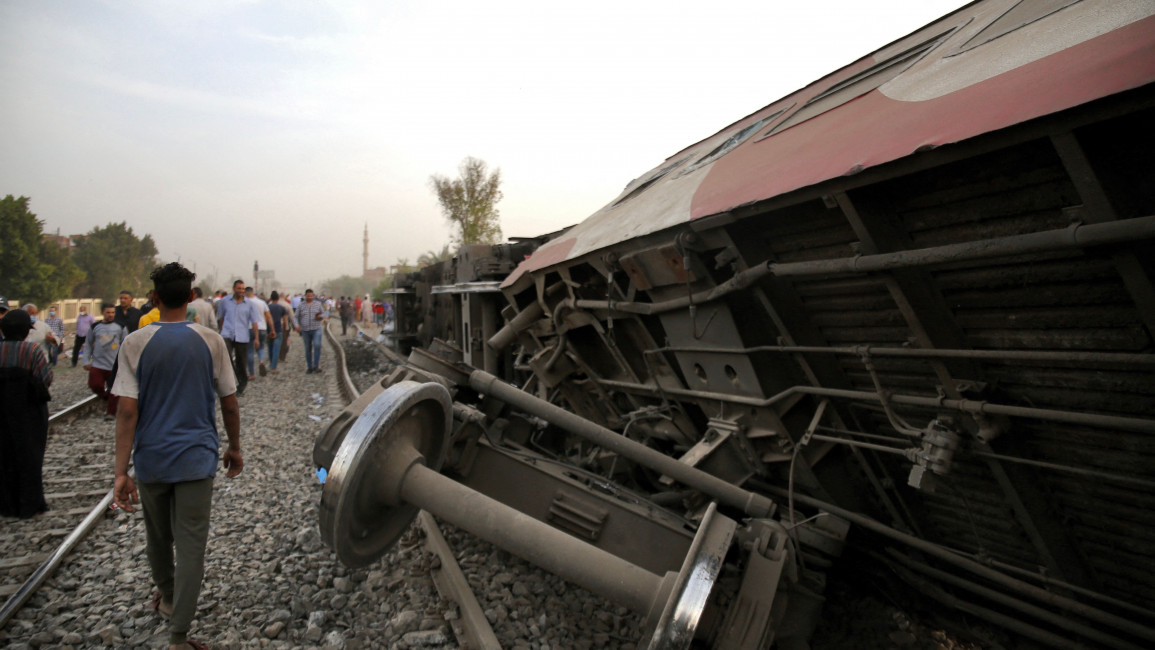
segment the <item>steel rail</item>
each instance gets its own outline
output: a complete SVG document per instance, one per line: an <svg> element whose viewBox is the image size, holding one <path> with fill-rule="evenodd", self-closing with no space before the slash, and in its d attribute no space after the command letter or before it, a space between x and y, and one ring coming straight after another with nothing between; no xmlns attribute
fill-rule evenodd
<svg viewBox="0 0 1155 650"><path fill-rule="evenodd" d="M375 337L371 336L361 328L359 324L353 323L352 326L356 331L361 332L365 340L371 342L394 363L399 365L403 365L408 362L391 348L380 341ZM380 333L384 334L384 330Z"/></svg>
<svg viewBox="0 0 1155 650"><path fill-rule="evenodd" d="M330 323L327 323L323 329L325 337L330 343L337 361L337 381L338 389L347 404L355 400L359 393L352 381L347 369L347 361L344 350L332 331Z"/></svg>
<svg viewBox="0 0 1155 650"><path fill-rule="evenodd" d="M103 517L113 499L113 490L109 491L97 505L93 508L82 522L73 530L50 556L21 586L5 603L0 610L0 627L1 629L32 595L55 571L63 561L64 557L87 535Z"/></svg>
<svg viewBox="0 0 1155 650"><path fill-rule="evenodd" d="M441 566L431 572L435 586L442 598L456 603L460 609L463 647L485 650L500 650L501 646L456 559L432 515L424 511L420 511L417 518L425 534L426 548L438 557ZM348 372L347 359L342 346L327 326L324 331L334 349L337 362L337 378L339 391L348 404L360 395ZM405 363L396 354L372 338L367 337L399 363ZM353 324L355 331L363 332L357 324Z"/></svg>
<svg viewBox="0 0 1155 650"><path fill-rule="evenodd" d="M99 400L99 396L93 394L49 416L49 428L55 423L69 422L86 414L96 406Z"/></svg>
<svg viewBox="0 0 1155 650"><path fill-rule="evenodd" d="M112 501L114 493L110 489L100 502L92 509L81 523L71 531L57 548L21 585L0 607L0 629L2 629L13 616L58 568L67 554L92 530ZM54 423L69 422L91 410L98 401L98 396L94 394L79 401L48 417L50 428Z"/></svg>
<svg viewBox="0 0 1155 650"><path fill-rule="evenodd" d="M431 570L431 575L438 590L444 599L455 601L461 609L461 634L464 638L462 645L471 649L500 650L501 646L472 591L449 545L442 535L433 515L423 510L418 513L417 518L426 534L426 546L438 557L439 567Z"/></svg>

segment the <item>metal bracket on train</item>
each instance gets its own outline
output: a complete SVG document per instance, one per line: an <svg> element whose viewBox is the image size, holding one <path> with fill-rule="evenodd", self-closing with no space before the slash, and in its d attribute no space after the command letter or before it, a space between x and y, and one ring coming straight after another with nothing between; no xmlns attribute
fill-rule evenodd
<svg viewBox="0 0 1155 650"><path fill-rule="evenodd" d="M739 421L724 420L715 418L708 421L707 428L701 439L679 458L682 463L701 469L735 484L740 484L749 477L759 473L761 463L745 436L746 425ZM664 476L659 480L668 486L674 482L670 477Z"/></svg>
<svg viewBox="0 0 1155 650"><path fill-rule="evenodd" d="M921 448L906 449L906 457L914 464L908 477L908 486L928 492L935 492L935 477L945 475L949 472L954 455L960 444L960 435L949 426L949 422L942 419L935 419L930 422L923 431Z"/></svg>
<svg viewBox="0 0 1155 650"><path fill-rule="evenodd" d="M841 555L850 523L826 513L822 513L790 530L778 521L762 519L751 520L735 534L736 540L745 553L741 558L741 583L725 604L724 616L712 634L714 650L734 650L769 647L773 642L779 647L804 647L819 622L825 586L825 570ZM806 568L802 568L797 556L800 551L805 555Z"/></svg>

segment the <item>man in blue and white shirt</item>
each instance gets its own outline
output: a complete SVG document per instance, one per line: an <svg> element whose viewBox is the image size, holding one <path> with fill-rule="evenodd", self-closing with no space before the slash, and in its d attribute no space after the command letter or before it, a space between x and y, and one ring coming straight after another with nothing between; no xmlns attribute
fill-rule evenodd
<svg viewBox="0 0 1155 650"><path fill-rule="evenodd" d="M116 428L114 499L125 512L135 512L135 504L143 503L148 562L157 591L152 602L155 612L170 619L169 647L197 646L187 638L202 584L214 479L220 461L231 479L244 469L240 445L240 417L235 378L229 368L228 351L219 333L186 320L188 303L193 295L191 284L196 275L175 262L153 271L161 318L126 337L119 351L119 370L112 390L120 399ZM220 456L220 439L216 424L215 404L219 400L228 440L226 451ZM136 472L135 479L128 475L130 453Z"/></svg>
<svg viewBox="0 0 1155 650"><path fill-rule="evenodd" d="M220 332L233 358L233 365L238 386L237 392L238 398L242 395L247 385L249 376L246 360L250 342L258 340L258 327L262 317L256 305L245 297L245 282L239 279L233 283L233 296L221 299L217 304L217 315Z"/></svg>

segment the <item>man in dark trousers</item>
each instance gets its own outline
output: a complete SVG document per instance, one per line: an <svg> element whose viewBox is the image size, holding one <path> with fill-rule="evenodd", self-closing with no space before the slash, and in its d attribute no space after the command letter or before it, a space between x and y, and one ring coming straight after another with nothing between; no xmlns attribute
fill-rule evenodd
<svg viewBox="0 0 1155 650"><path fill-rule="evenodd" d="M251 342L259 340L259 322L263 317L255 303L245 297L245 282L237 278L233 285L234 294L230 297L221 299L217 304L218 328L233 357L233 362L238 384L238 397L243 394L248 382L249 372L246 361Z"/></svg>
<svg viewBox="0 0 1155 650"><path fill-rule="evenodd" d="M126 512L135 512L134 504L143 503L149 565L156 588L152 606L159 616L170 619L170 649L205 647L187 638L202 584L213 487L219 456L230 478L237 476L243 468L240 440L240 420L235 378L224 342L219 333L186 320L187 305L194 295L191 288L195 275L176 262L155 269L151 275L158 297L161 318L125 338L119 356L120 370L112 391L120 398L117 418L114 499ZM229 444L220 457L220 438L216 427L214 401L219 400ZM128 475L130 452L136 471L135 480Z"/></svg>

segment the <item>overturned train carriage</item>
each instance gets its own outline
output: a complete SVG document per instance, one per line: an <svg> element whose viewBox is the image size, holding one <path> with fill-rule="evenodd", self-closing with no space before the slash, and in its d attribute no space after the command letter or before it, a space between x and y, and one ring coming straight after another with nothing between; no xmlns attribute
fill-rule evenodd
<svg viewBox="0 0 1155 650"><path fill-rule="evenodd" d="M331 468L321 507L322 533L346 562L363 565L378 557L421 507L641 613L651 631L648 647L796 647L820 624L824 574L846 553L965 623L978 620L1047 646L1150 647L1155 641L1155 245L1155 4L1147 2L992 0L973 3L810 85L669 158L584 222L544 243L500 284L505 303L481 354L462 330L414 351L409 362L369 391L318 441L316 461Z"/></svg>

